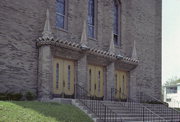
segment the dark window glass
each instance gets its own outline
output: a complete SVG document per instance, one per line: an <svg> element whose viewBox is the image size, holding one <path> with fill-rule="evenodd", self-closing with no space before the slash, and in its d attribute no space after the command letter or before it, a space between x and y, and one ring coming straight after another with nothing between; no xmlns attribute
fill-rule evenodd
<svg viewBox="0 0 180 122"><path fill-rule="evenodd" d="M117 74L115 74L115 94L117 94L117 89L118 91L117 86L117 81L118 83L117 78Z"/></svg>
<svg viewBox="0 0 180 122"><path fill-rule="evenodd" d="M57 62L56 67L56 89L58 89L59 81L59 64Z"/></svg>
<svg viewBox="0 0 180 122"><path fill-rule="evenodd" d="M171 102L171 98L167 98L166 100L167 102Z"/></svg>
<svg viewBox="0 0 180 122"><path fill-rule="evenodd" d="M57 13L56 18L57 21L56 26L59 28L64 28L64 16L58 15Z"/></svg>
<svg viewBox="0 0 180 122"><path fill-rule="evenodd" d="M89 91L91 91L91 68L89 71Z"/></svg>
<svg viewBox="0 0 180 122"><path fill-rule="evenodd" d="M71 74L70 65L68 65L68 89L70 89L70 76Z"/></svg>
<svg viewBox="0 0 180 122"><path fill-rule="evenodd" d="M113 9L113 28L114 38L114 42L117 46L118 44L118 38L119 28L118 30L119 26L119 14L118 10L119 12L119 7L117 2L114 0Z"/></svg>
<svg viewBox="0 0 180 122"><path fill-rule="evenodd" d="M114 34L118 34L118 6L115 2L114 5L114 9L113 7L114 15L114 21L113 25L114 25L113 27L114 31L113 29L114 33Z"/></svg>
<svg viewBox="0 0 180 122"><path fill-rule="evenodd" d="M57 2L56 7L57 5L56 10L57 8L57 13L64 15L65 15L65 0L56 0Z"/></svg>
<svg viewBox="0 0 180 122"><path fill-rule="evenodd" d="M122 90L124 95L125 84L125 81L124 76L123 74L123 85Z"/></svg>
<svg viewBox="0 0 180 122"><path fill-rule="evenodd" d="M65 18L65 0L56 0L56 26L59 28L64 28Z"/></svg>
<svg viewBox="0 0 180 122"><path fill-rule="evenodd" d="M117 74L115 74L115 87L117 87Z"/></svg>
<svg viewBox="0 0 180 122"><path fill-rule="evenodd" d="M98 75L98 92L100 92L100 80L101 74L99 70Z"/></svg>
<svg viewBox="0 0 180 122"><path fill-rule="evenodd" d="M118 35L114 34L114 44L118 45Z"/></svg>
<svg viewBox="0 0 180 122"><path fill-rule="evenodd" d="M88 0L88 36L94 38L95 37L94 32L94 20L95 10L94 6L95 6L94 0Z"/></svg>
<svg viewBox="0 0 180 122"><path fill-rule="evenodd" d="M88 25L88 36L90 37L94 37L94 26Z"/></svg>
<svg viewBox="0 0 180 122"><path fill-rule="evenodd" d="M166 87L166 93L169 94L177 93L177 86L173 87Z"/></svg>

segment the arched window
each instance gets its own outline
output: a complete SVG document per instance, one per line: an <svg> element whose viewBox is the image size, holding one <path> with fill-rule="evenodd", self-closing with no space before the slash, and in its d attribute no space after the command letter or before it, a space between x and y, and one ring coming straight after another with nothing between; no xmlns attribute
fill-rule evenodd
<svg viewBox="0 0 180 122"><path fill-rule="evenodd" d="M120 2L119 4L118 0L114 0L113 7L113 32L114 44L116 45L120 45L120 36L119 38L120 34Z"/></svg>
<svg viewBox="0 0 180 122"><path fill-rule="evenodd" d="M67 16L66 11L66 4L67 0L56 0L56 27L59 28L66 29L66 17L67 19L66 14Z"/></svg>
<svg viewBox="0 0 180 122"><path fill-rule="evenodd" d="M87 21L88 25L88 37L95 38L95 0L88 0L88 23Z"/></svg>

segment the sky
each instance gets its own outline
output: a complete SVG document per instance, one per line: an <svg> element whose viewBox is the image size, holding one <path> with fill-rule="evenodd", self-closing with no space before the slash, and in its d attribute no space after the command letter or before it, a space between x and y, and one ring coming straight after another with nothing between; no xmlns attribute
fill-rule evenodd
<svg viewBox="0 0 180 122"><path fill-rule="evenodd" d="M163 4L162 2L162 83L164 83L168 80L175 77L180 78L180 0L162 0Z"/></svg>

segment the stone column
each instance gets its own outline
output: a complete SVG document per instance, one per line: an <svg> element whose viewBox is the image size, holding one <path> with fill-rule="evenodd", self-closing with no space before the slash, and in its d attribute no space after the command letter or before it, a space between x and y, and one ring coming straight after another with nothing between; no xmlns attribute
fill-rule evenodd
<svg viewBox="0 0 180 122"><path fill-rule="evenodd" d="M130 70L130 75L129 79L130 77L129 82L129 97L134 100L137 101L139 100L140 96L139 95L139 91L141 91L141 87L137 87L136 83L137 85L136 76L137 76L136 73L135 69L131 71Z"/></svg>
<svg viewBox="0 0 180 122"><path fill-rule="evenodd" d="M52 78L52 66L53 68L52 62L52 58L51 49L49 45L47 45L39 47L39 55L38 72L38 97L41 99L46 99L50 98L51 95L52 81L53 83Z"/></svg>
<svg viewBox="0 0 180 122"><path fill-rule="evenodd" d="M78 66L77 69L78 67L77 72L77 84L81 86L86 90L87 90L87 55L85 55L78 60L78 64L77 64ZM77 94L80 92L76 91Z"/></svg>
<svg viewBox="0 0 180 122"><path fill-rule="evenodd" d="M134 71L130 71L130 75L129 79L130 77L129 82L129 97L133 99L135 96L135 92L136 92L134 88L136 84L135 83L136 81L135 76L133 72Z"/></svg>
<svg viewBox="0 0 180 122"><path fill-rule="evenodd" d="M85 88L87 87L87 55L84 55L83 57L78 60L78 74L77 79L78 79L77 83L81 86Z"/></svg>
<svg viewBox="0 0 180 122"><path fill-rule="evenodd" d="M115 71L115 67L114 63L111 63L111 64L107 66L107 96L105 96L106 101L107 100L110 100L111 98L111 88L114 88L114 79Z"/></svg>

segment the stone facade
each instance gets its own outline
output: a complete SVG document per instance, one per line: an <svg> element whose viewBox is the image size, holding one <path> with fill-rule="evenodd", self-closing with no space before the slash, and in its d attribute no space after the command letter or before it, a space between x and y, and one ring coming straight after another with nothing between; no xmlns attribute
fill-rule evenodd
<svg viewBox="0 0 180 122"><path fill-rule="evenodd" d="M133 49L134 39L136 42L136 48L138 63L133 63L133 61L120 61L112 56L106 57L100 56L93 53L84 51L79 48L75 49L71 49L71 47L65 47L60 44L52 43L54 44L41 44L37 47L37 39L42 36L44 25L46 18L46 10L49 9L51 30L55 40L66 40L73 43L80 44L83 30L83 23L87 16L87 0L68 0L67 30L57 29L55 23L56 14L55 9L56 0L18 0L14 1L8 0L1 0L0 3L0 77L0 92L21 92L32 91L40 97L51 97L52 85L52 63L53 57L59 57L76 60L76 82L85 87L87 87L87 64L95 64L104 66L106 77L105 81L106 87L105 98L109 99L110 88L113 87L114 73L113 69L121 69L128 72L129 78L128 82L129 96L134 97L138 96L137 89L140 89L151 94L160 99L161 85L161 8L162 0L121 0L121 46L115 46L115 57L120 53L123 57L127 57L131 58ZM95 48L108 53L112 36L112 22L113 24L112 0L97 0L97 10L96 14L97 18L96 23L96 38L92 39L88 38L87 40L89 48ZM48 38L43 40L48 41Z"/></svg>

